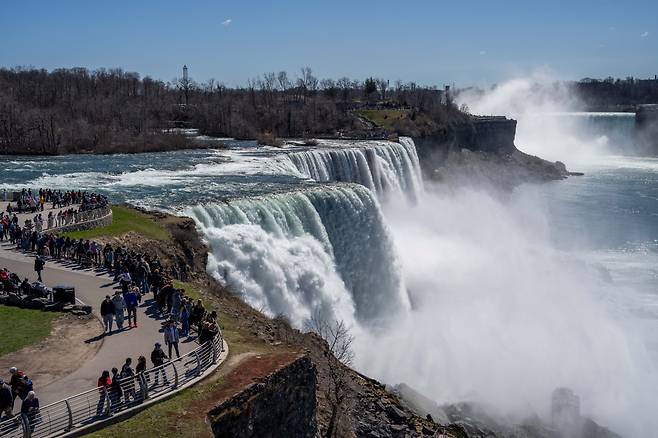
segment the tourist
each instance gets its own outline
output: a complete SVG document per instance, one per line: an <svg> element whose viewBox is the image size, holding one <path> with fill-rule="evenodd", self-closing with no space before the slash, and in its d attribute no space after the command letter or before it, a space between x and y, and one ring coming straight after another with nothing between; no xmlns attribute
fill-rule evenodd
<svg viewBox="0 0 658 438"><path fill-rule="evenodd" d="M3 416L8 417L13 417L13 399L11 387L5 384L4 380L0 378L0 421Z"/></svg>
<svg viewBox="0 0 658 438"><path fill-rule="evenodd" d="M188 306L188 302L187 298L183 298L181 309L181 317L180 315L181 323L181 328L180 335L184 337L189 337L189 325L190 307Z"/></svg>
<svg viewBox="0 0 658 438"><path fill-rule="evenodd" d="M125 294L124 298L127 311L127 316L129 328L132 328L133 324L136 329L137 327L137 316L138 296L138 291L137 287L133 287Z"/></svg>
<svg viewBox="0 0 658 438"><path fill-rule="evenodd" d="M112 326L114 318L115 313L116 313L114 304L111 299L109 295L106 295L105 300L102 301L100 308L100 312L103 320L104 326L105 334L111 334L112 330Z"/></svg>
<svg viewBox="0 0 658 438"><path fill-rule="evenodd" d="M124 311L126 307L126 303L124 298L120 292L116 291L112 299L112 302L114 305L116 322L117 328L119 331L123 330L124 316Z"/></svg>
<svg viewBox="0 0 658 438"><path fill-rule="evenodd" d="M181 291L183 290L174 289L171 296L171 310L170 312L171 318L177 321L180 317L181 303Z"/></svg>
<svg viewBox="0 0 658 438"><path fill-rule="evenodd" d="M112 371L112 375L110 389L110 400L112 409L116 411L121 401L122 395L123 397L123 392L120 380L122 379L117 368L113 366Z"/></svg>
<svg viewBox="0 0 658 438"><path fill-rule="evenodd" d="M30 432L34 432L34 427L35 423L39 420L39 401L34 391L30 390L23 401L21 408L21 413L27 420L30 426Z"/></svg>
<svg viewBox="0 0 658 438"><path fill-rule="evenodd" d="M127 292L129 287L132 282L131 276L127 268L124 268L120 276L119 275L119 280L123 294Z"/></svg>
<svg viewBox="0 0 658 438"><path fill-rule="evenodd" d="M99 416L106 412L105 405L106 399L112 383L109 371L104 370L98 380L97 385L99 392L100 397L97 406L97 410L96 414Z"/></svg>
<svg viewBox="0 0 658 438"><path fill-rule="evenodd" d="M164 370L161 366L164 364L164 360L168 358L164 352L161 348L161 344L159 342L155 342L155 347L151 354L151 361L154 367L155 368L159 368L155 370L155 380L154 385L158 386L159 378L159 374L161 373L163 377L163 384L166 385L168 384L167 376Z"/></svg>
<svg viewBox="0 0 658 438"><path fill-rule="evenodd" d="M135 402L136 400L134 381L135 377L135 373L131 366L132 364L132 358L126 358L125 362L121 370L121 378L124 382L124 390L125 404L129 403L131 397Z"/></svg>
<svg viewBox="0 0 658 438"><path fill-rule="evenodd" d="M201 299L199 299L196 304L192 310L190 321L190 325L197 325L197 332L201 332L201 324L205 315L206 311L204 307Z"/></svg>
<svg viewBox="0 0 658 438"><path fill-rule="evenodd" d="M10 381L10 385L12 393L13 402L19 396L23 381L24 373L15 367L11 367L9 371L11 376Z"/></svg>
<svg viewBox="0 0 658 438"><path fill-rule="evenodd" d="M34 271L37 272L38 280L39 282L43 282L41 273L44 269L45 261L42 257L37 256L35 257L34 266Z"/></svg>
<svg viewBox="0 0 658 438"><path fill-rule="evenodd" d="M146 358L142 355L138 356L138 361L135 370L140 387L140 394L142 398L145 393L144 382L149 380L148 374L145 374L147 363Z"/></svg>
<svg viewBox="0 0 658 438"><path fill-rule="evenodd" d="M167 323L164 329L164 339L165 343L168 347L169 357L173 357L172 354L172 347L174 348L176 353L177 357L180 357L178 345L179 341L179 332L176 323L175 319L170 319Z"/></svg>
<svg viewBox="0 0 658 438"><path fill-rule="evenodd" d="M22 381L22 385L21 383L19 397L23 400L25 400L28 395L32 390L33 392L33 383L31 379L26 375L24 375Z"/></svg>

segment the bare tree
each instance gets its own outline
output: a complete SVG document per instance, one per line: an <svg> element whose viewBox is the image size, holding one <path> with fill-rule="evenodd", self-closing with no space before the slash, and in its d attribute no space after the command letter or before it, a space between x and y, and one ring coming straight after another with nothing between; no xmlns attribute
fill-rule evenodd
<svg viewBox="0 0 658 438"><path fill-rule="evenodd" d="M316 333L324 340L323 347L323 356L330 381L328 386L324 390L331 409L331 415L324 437L331 438L338 436L338 428L340 421L344 414L349 393L348 388L349 382L347 374L354 358L352 344L354 339L344 321L329 321L318 313L313 316L307 324L307 329Z"/></svg>

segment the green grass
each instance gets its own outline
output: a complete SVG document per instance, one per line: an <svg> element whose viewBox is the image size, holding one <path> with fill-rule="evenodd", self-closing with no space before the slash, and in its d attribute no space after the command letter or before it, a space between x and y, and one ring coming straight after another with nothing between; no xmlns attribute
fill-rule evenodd
<svg viewBox="0 0 658 438"><path fill-rule="evenodd" d="M165 241L170 239L170 234L164 227L157 223L149 216L131 208L112 206L113 220L111 225L104 227L81 231L70 232L64 234L74 239L89 239L107 236L118 236L126 233L132 231L153 239Z"/></svg>
<svg viewBox="0 0 658 438"><path fill-rule="evenodd" d="M373 123L388 130L395 130L392 124L396 120L406 119L408 115L408 110L390 109L392 110L363 110L359 111L359 115L366 118Z"/></svg>
<svg viewBox="0 0 658 438"><path fill-rule="evenodd" d="M203 296L200 290L194 285L190 283L174 280L173 283L174 287L178 289L184 289L186 295L194 299L195 301L199 299L203 300Z"/></svg>
<svg viewBox="0 0 658 438"><path fill-rule="evenodd" d="M52 326L52 321L60 315L59 313L47 312L0 305L0 340L0 356L19 350L24 347L36 343L45 338L50 334Z"/></svg>

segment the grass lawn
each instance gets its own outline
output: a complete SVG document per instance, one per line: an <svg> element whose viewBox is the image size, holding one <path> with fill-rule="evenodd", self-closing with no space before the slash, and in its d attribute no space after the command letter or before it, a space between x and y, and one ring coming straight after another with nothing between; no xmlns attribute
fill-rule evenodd
<svg viewBox="0 0 658 438"><path fill-rule="evenodd" d="M166 229L147 215L133 209L124 207L112 206L113 217L113 221L111 225L104 227L87 230L64 233L65 235L75 239L83 238L88 239L104 236L116 236L124 234L131 231L141 234L146 237L165 241L170 239L170 235Z"/></svg>
<svg viewBox="0 0 658 438"><path fill-rule="evenodd" d="M357 113L363 117L364 117L373 123L388 130L395 130L392 124L396 120L406 119L408 116L408 110L390 109L392 110L362 110Z"/></svg>
<svg viewBox="0 0 658 438"><path fill-rule="evenodd" d="M32 310L0 305L0 340L0 356L16 351L24 347L38 342L49 335L52 327L52 321L60 315L59 313L49 312L45 312L38 310Z"/></svg>

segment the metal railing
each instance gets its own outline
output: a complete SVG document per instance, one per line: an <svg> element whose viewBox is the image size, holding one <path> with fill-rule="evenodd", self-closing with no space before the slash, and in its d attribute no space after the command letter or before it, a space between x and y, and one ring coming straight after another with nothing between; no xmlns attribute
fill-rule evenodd
<svg viewBox="0 0 658 438"><path fill-rule="evenodd" d="M70 226L99 219L111 214L111 208L107 205L101 207L97 207L89 210L79 211L68 216L63 217L59 222L55 219L52 227L48 227L47 220L45 225L44 230L53 231Z"/></svg>
<svg viewBox="0 0 658 438"><path fill-rule="evenodd" d="M94 388L40 408L38 412L17 415L0 423L0 437L15 438L32 438L60 436L89 425L106 421L116 414L175 391L187 383L196 379L215 364L224 348L223 337L219 328L214 338L181 357L145 371L132 377L128 377L120 380L122 395L112 389Z"/></svg>

